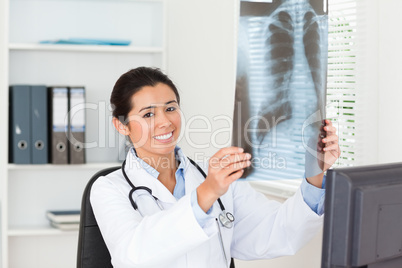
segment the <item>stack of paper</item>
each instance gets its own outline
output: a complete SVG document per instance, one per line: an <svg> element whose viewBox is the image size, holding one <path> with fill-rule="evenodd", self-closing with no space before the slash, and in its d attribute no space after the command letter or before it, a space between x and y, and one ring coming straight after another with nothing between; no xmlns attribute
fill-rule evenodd
<svg viewBox="0 0 402 268"><path fill-rule="evenodd" d="M51 226L63 230L79 230L80 212L79 210L66 210L60 211L62 210L58 211L47 211L46 215L50 222Z"/></svg>

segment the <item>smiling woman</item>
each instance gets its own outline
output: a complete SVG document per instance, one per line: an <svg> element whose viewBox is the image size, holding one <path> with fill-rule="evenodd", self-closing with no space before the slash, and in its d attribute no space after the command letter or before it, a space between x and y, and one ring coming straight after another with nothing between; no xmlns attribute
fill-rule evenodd
<svg viewBox="0 0 402 268"><path fill-rule="evenodd" d="M103 238L111 254L113 267L189 267L193 268L222 267L233 267L233 257L246 260L277 257L292 254L310 240L321 229L322 219L321 205L324 191L321 187L323 180L323 174L304 180L300 189L284 204L268 199L262 194L257 192L246 182L241 183L237 181L243 174L243 170L251 165L251 155L238 147L230 147L222 148L205 163L197 164L186 156L177 145L183 122L180 109L180 98L172 81L158 69L142 67L129 71L121 76L116 83L111 96L111 101L113 108L113 123L118 132L130 139L132 146L121 169L100 178L93 184L90 196L91 204ZM329 168L338 156L337 136L331 122L327 120L326 134L328 141L323 141L326 167Z"/></svg>
<svg viewBox="0 0 402 268"><path fill-rule="evenodd" d="M174 92L168 85L159 82L154 86L145 86L132 95L130 104L131 109L125 118L123 122L114 117L113 122L117 130L122 134L128 136L136 149L137 155L142 158L148 158L155 157L155 154L166 155L173 151L179 137L181 125L181 117L178 102Z"/></svg>

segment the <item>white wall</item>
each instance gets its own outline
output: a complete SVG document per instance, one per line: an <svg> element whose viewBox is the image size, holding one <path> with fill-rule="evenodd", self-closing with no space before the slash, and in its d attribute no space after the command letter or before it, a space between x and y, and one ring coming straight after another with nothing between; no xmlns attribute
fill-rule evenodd
<svg viewBox="0 0 402 268"><path fill-rule="evenodd" d="M184 139L180 144L191 157L195 151L202 152L210 156L218 149L213 146L207 146L203 147L198 145L211 143L228 144L230 130L226 119L212 120L218 116L225 116L232 119L234 98L236 55L235 26L235 0L204 0L200 1L190 0L170 0L168 6L168 48L167 69L170 76L177 85L182 99L181 106L187 121L192 120L197 116L201 118L205 116L209 119L211 130L206 130L208 124L200 118L188 126L192 128L198 127L207 133L192 134L188 136L192 139ZM228 131L215 136L211 135L219 127L228 127Z"/></svg>
<svg viewBox="0 0 402 268"><path fill-rule="evenodd" d="M402 9L402 1L398 0L380 0L379 4L379 74L378 101L379 105L378 110L378 161L382 163L385 162L402 162L402 143L400 139L402 131L402 37L401 33L402 19L401 13Z"/></svg>

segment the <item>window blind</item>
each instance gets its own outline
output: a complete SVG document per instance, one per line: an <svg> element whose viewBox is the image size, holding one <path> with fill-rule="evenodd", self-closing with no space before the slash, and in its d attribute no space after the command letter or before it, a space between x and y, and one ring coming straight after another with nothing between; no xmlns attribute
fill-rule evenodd
<svg viewBox="0 0 402 268"><path fill-rule="evenodd" d="M337 162L334 166L348 166L357 165L359 158L359 138L358 133L361 122L362 110L359 106L361 99L359 95L359 63L361 60L359 53L359 49L362 45L363 41L358 27L359 23L357 9L357 5L355 0L329 0L328 52L327 96L327 118L331 119L333 123L337 128L339 139L339 143L341 150L341 155Z"/></svg>
<svg viewBox="0 0 402 268"><path fill-rule="evenodd" d="M371 86L366 85L368 67L365 65L369 61L365 58L370 54L367 52L368 32L367 25L368 15L366 3L353 0L328 0L328 58L327 81L327 96L326 117L330 119L337 128L337 133L339 137L339 143L341 150L341 156L333 167L350 166L365 164L366 155L368 154L368 149L364 147L364 142L367 142L366 138L362 137L362 133L371 129L366 125L371 121L364 116L370 108L366 103L371 103L368 94L363 91ZM289 190L289 186L294 188L302 180L282 180L275 182L269 181L263 183L270 187L274 183L273 187Z"/></svg>

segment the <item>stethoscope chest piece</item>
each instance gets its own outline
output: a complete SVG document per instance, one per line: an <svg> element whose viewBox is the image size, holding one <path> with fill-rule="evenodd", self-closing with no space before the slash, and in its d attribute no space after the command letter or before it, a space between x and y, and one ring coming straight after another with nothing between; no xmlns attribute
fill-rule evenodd
<svg viewBox="0 0 402 268"><path fill-rule="evenodd" d="M233 226L233 221L235 220L233 214L224 210L219 214L219 220L224 227L228 228L232 228Z"/></svg>

